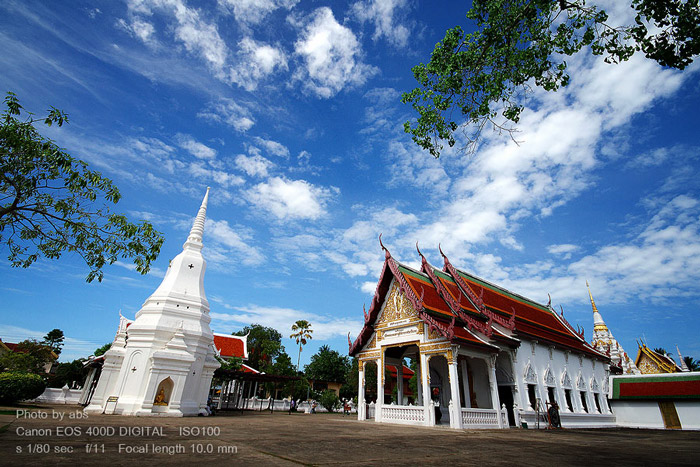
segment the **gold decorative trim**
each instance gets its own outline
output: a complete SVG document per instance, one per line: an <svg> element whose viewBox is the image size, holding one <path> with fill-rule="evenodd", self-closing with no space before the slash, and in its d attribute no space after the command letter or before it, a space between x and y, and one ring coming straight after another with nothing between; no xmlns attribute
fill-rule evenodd
<svg viewBox="0 0 700 467"><path fill-rule="evenodd" d="M379 358L380 356L380 351L376 350L378 351L368 351L362 352L358 354L358 359L363 360L375 360Z"/></svg>

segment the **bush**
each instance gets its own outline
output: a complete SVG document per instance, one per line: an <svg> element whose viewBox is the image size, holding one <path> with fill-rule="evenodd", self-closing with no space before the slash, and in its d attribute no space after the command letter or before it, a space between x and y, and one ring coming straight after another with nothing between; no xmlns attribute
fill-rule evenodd
<svg viewBox="0 0 700 467"><path fill-rule="evenodd" d="M319 400L320 404L330 412L334 412L341 407L341 403L338 397L334 391L330 390L325 390L321 395Z"/></svg>
<svg viewBox="0 0 700 467"><path fill-rule="evenodd" d="M12 403L23 400L33 399L41 395L46 388L46 384L42 378L38 375L27 373L5 372L0 374L0 403Z"/></svg>

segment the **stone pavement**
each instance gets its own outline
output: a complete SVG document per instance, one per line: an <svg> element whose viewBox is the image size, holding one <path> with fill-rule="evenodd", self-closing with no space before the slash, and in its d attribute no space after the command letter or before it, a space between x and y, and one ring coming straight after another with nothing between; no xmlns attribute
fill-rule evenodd
<svg viewBox="0 0 700 467"><path fill-rule="evenodd" d="M438 465L532 465L543 466L653 465L700 466L700 432L620 429L594 430L485 430L459 431L441 427L431 428L358 422L355 418L338 414L301 414L245 412L221 413L214 417L178 418L127 417L91 414L88 419L69 418L83 415L76 406L33 406L28 416L17 417L16 408L0 407L0 465L180 465L204 462L231 463L238 465Z"/></svg>

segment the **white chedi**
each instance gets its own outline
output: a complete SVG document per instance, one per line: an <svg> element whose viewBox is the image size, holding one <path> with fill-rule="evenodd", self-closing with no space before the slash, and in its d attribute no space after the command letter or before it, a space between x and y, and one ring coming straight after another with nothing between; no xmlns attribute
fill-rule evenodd
<svg viewBox="0 0 700 467"><path fill-rule="evenodd" d="M182 252L173 259L161 284L145 302L133 321L127 326L122 321L114 343L105 356L104 367L87 412L104 412L131 415L193 416L206 413L207 399L213 373L220 365L215 358L212 332L210 328L209 304L206 298L203 284L206 262L201 254L203 233L209 192L208 188Z"/></svg>

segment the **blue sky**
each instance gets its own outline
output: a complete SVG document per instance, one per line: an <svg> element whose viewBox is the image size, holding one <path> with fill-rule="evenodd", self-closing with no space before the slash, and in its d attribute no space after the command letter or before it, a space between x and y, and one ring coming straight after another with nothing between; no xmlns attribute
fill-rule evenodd
<svg viewBox="0 0 700 467"><path fill-rule="evenodd" d="M414 116L399 95L415 87L410 67L426 59L447 28L467 24L465 1L367 0L344 2L280 0L156 0L47 2L6 0L0 4L0 90L16 92L24 107L40 115L50 104L69 113L71 125L41 131L116 183L124 196L115 209L135 219L149 219L167 239L152 272L143 278L125 261L107 268L103 283L85 284L87 270L77 257L65 256L57 261L41 261L24 271L0 262L0 337L7 341L40 336L57 327L68 335L62 360L86 356L115 336L119 310L131 319L161 280L169 259L179 253L207 186L211 186L204 254L208 264L205 282L214 331L228 333L254 322L275 327L286 337L294 320L307 319L314 325L314 338L302 354L302 365L324 343L346 354L348 331L353 339L363 324L362 305L370 303L383 260L378 233L398 260L418 267L415 241L433 265L441 265L438 242L454 265L538 301L562 307L568 320L592 333L592 314L585 283L588 278L601 315L632 358L636 355L636 339L700 358L698 311L700 305L699 64L681 72L664 69L638 56L617 67L585 55L570 59L571 85L556 94L533 90L514 142L506 136L488 132L473 156L449 149L438 161L416 147L402 131L403 122ZM620 2L607 2L614 21L631 17ZM285 337L287 353L296 357L296 345Z"/></svg>

